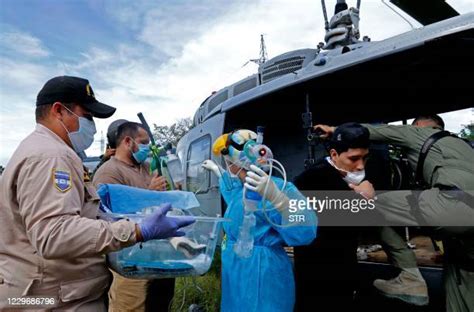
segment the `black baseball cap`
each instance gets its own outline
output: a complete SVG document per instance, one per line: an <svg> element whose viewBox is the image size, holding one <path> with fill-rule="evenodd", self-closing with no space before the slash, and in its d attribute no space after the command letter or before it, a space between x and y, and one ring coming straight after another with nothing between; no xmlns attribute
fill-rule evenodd
<svg viewBox="0 0 474 312"><path fill-rule="evenodd" d="M329 143L330 148L334 148L339 153L346 151L350 148L368 148L370 144L370 136L369 132L367 128L357 123L353 122L349 122L338 126L335 130L333 134Z"/></svg>
<svg viewBox="0 0 474 312"><path fill-rule="evenodd" d="M113 115L116 109L116 108L97 101L88 80L83 78L68 76L59 76L53 78L46 82L46 83L40 91L37 96L36 106L51 104L55 102L74 103L78 104L92 113L94 117L101 118L107 118Z"/></svg>

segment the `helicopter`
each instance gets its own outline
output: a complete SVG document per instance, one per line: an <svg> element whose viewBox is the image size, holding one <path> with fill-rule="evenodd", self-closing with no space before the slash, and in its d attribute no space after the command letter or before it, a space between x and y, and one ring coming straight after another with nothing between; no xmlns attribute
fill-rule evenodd
<svg viewBox="0 0 474 312"><path fill-rule="evenodd" d="M356 2L356 7L349 7L345 0L337 0L333 16L328 20L325 0L321 0L325 22L325 41L312 48L293 50L267 60L265 49L261 49L261 57L252 61L260 65L256 73L214 92L200 104L193 118L193 127L178 143L176 151L181 162L185 178L183 190L195 192L201 204L200 213L211 216L222 215L226 205L220 197L218 178L201 168L202 161L209 159L222 163L211 152L212 143L221 135L236 129L257 129L258 125L264 127L264 141L284 166L290 181L318 159L326 155L325 147L318 140L312 129L315 124L336 125L351 121L363 123L387 123L407 120L420 115L438 114L474 107L474 94L471 80L465 77L472 77L474 46L474 12L461 15L444 0L423 1L395 0L389 1L418 21L422 27L379 41L372 41L369 36L361 36L359 26L362 9L360 0ZM441 267L423 267L423 273L430 285L430 298L442 298ZM386 264L376 265L361 262L362 270L369 276L385 276L390 269ZM443 304L435 299L430 304L430 311L441 311Z"/></svg>
<svg viewBox="0 0 474 312"><path fill-rule="evenodd" d="M437 114L473 107L474 97L470 80L465 78L472 75L472 57L474 50L474 13L459 15L446 1L423 1L391 0L393 4L408 12L424 26L381 41L371 41L366 35L360 41L359 24L360 0L355 8L349 8L345 1L338 0L335 9L335 14L329 21L326 17L326 44L320 43L317 47L286 52L263 62L256 60L259 64L258 72L213 93L201 103L194 116L192 129L177 143L177 154L188 177L184 188L198 193L208 209L208 215L222 212L217 186L217 181L199 168L201 161L214 158L210 152L211 143L222 134L238 128L255 129L259 126L265 126L265 141L284 164L290 179L294 177L317 158L321 146L312 146L315 137L309 132L313 124L322 123L336 125L348 121L385 123L409 119L418 115ZM322 4L325 13L325 0Z"/></svg>

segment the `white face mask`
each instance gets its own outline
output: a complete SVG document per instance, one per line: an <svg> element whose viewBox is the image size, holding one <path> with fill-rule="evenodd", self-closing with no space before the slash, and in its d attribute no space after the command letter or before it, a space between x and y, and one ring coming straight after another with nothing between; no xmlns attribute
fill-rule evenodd
<svg viewBox="0 0 474 312"><path fill-rule="evenodd" d="M360 170L362 171L349 172L345 172L347 173L345 177L343 177L343 180L347 182L349 184L359 185L364 179L365 177L365 170Z"/></svg>
<svg viewBox="0 0 474 312"><path fill-rule="evenodd" d="M332 161L328 156L326 159L332 166L338 170L346 173L346 174L343 178L344 181L349 184L359 185L364 179L365 177L365 170L350 172L343 169L338 168Z"/></svg>
<svg viewBox="0 0 474 312"><path fill-rule="evenodd" d="M224 157L224 161L226 165L227 170L231 178L240 178L239 175L243 168L239 166L233 162ZM239 168L238 172L234 174L230 169L230 166L235 166L239 167Z"/></svg>

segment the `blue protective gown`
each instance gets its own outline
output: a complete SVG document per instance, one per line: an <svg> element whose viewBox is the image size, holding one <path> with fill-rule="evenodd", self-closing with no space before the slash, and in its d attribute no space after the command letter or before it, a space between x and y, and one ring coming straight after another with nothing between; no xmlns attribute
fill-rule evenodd
<svg viewBox="0 0 474 312"><path fill-rule="evenodd" d="M243 186L239 179L229 177L229 173L225 172L219 182L222 195L227 204L227 209L224 216L232 220L223 224L225 235L222 245L222 290L221 311L256 311L260 312L267 311L293 311L295 299L295 286L292 265L283 247L288 246L306 245L312 242L316 236L316 214L312 211L305 212L312 221L311 225L293 226L287 228L272 226L263 214L261 202L256 213L256 224L254 234L254 248L251 256L247 258L241 258L234 252L233 247L238 237L240 226L242 222L244 213L243 192ZM266 210L268 217L276 224L282 224L282 218L279 212L267 201ZM285 192L290 199L300 199L304 198L292 183L287 183ZM277 178L271 178L281 190L284 180ZM224 179L231 180L232 187L229 191L229 183L224 183Z"/></svg>

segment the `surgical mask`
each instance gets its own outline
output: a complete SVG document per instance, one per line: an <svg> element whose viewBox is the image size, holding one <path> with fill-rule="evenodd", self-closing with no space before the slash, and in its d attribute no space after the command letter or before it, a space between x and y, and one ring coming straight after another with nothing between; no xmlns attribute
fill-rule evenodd
<svg viewBox="0 0 474 312"><path fill-rule="evenodd" d="M365 170L360 170L362 171L350 172L345 172L347 173L345 177L343 177L343 180L347 182L349 184L359 185L364 179L365 177Z"/></svg>
<svg viewBox="0 0 474 312"><path fill-rule="evenodd" d="M224 161L226 165L226 169L222 174L221 181L223 182L226 191L230 191L232 190L239 185L243 184L242 183L239 177L240 171L241 173L242 167L237 173L237 174L232 173L229 168L233 165L238 166L229 160L225 157L223 157Z"/></svg>
<svg viewBox="0 0 474 312"><path fill-rule="evenodd" d="M137 143L133 140L138 146L138 150L136 152L132 152L132 155L136 162L139 164L143 163L148 157L150 151L150 147L149 144L139 144Z"/></svg>
<svg viewBox="0 0 474 312"><path fill-rule="evenodd" d="M338 170L345 172L346 174L343 178L344 181L349 184L359 185L364 179L365 177L365 170L350 172L343 169L338 168L332 161L328 156L326 159L332 166Z"/></svg>
<svg viewBox="0 0 474 312"><path fill-rule="evenodd" d="M84 117L79 116L67 108L63 106L63 107L77 117L79 122L79 128L77 131L71 132L68 130L62 121L60 121L63 126L67 132L73 148L76 153L80 154L82 153L91 146L94 140L94 136L96 132L95 122Z"/></svg>
<svg viewBox="0 0 474 312"><path fill-rule="evenodd" d="M231 178L240 178L239 175L240 173L243 169L243 167L231 161L224 157L224 161L226 165L227 169L227 171L229 174ZM236 174L232 173L230 169L230 166L236 166L240 168Z"/></svg>

